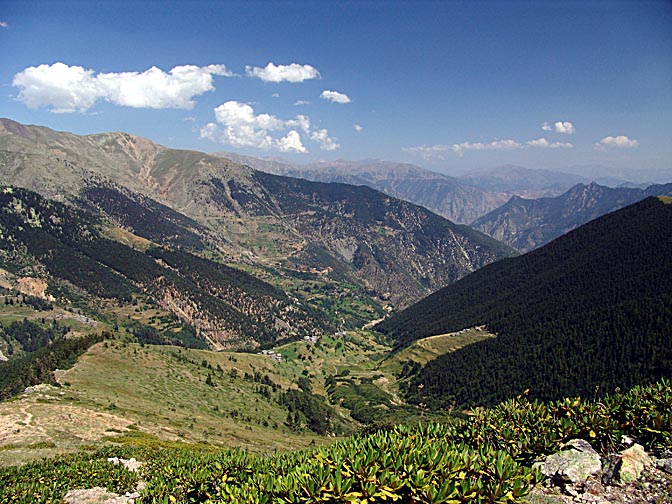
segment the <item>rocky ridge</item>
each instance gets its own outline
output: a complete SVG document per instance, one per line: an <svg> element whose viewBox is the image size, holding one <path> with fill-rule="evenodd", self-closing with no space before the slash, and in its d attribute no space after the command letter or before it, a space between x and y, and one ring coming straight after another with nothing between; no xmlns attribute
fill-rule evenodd
<svg viewBox="0 0 672 504"><path fill-rule="evenodd" d="M529 251L539 247L589 221L651 196L672 195L672 184L652 185L646 189L628 188L611 188L593 183L587 184L579 183L560 196L535 199L525 199L515 195L503 206L481 217L472 223L473 227L523 252Z"/></svg>
<svg viewBox="0 0 672 504"><path fill-rule="evenodd" d="M342 183L367 186L394 197L418 204L456 223L468 224L477 218L502 205L511 195L499 190L486 190L469 184L450 176L430 171L412 164L378 160L321 162L304 165L298 165L274 159L245 156L229 152L220 152L214 154L267 173L305 179L309 181Z"/></svg>

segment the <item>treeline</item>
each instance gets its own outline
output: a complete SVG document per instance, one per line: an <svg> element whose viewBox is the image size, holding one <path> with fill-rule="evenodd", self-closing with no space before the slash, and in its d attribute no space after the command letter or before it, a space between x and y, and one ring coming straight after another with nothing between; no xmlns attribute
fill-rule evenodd
<svg viewBox="0 0 672 504"><path fill-rule="evenodd" d="M373 424L381 419L389 410L394 408L391 396L372 383L370 379L360 379L360 383L355 383L353 379L349 379L343 375L336 376L330 375L325 382L326 387L332 402L348 409L352 418L364 424Z"/></svg>
<svg viewBox="0 0 672 504"><path fill-rule="evenodd" d="M26 319L19 321L15 321L6 326L0 325L0 336L5 340L8 350L9 357L19 350L14 348L14 344L17 342L23 352L33 352L48 345L54 341L65 336L69 330L67 327L62 327L55 321L49 326L44 328L37 324Z"/></svg>
<svg viewBox="0 0 672 504"><path fill-rule="evenodd" d="M377 329L393 338L398 349L419 338L484 324L498 336L432 360L406 387L408 399L434 406L492 404L529 389L531 397L545 399L574 395L592 396L669 376L672 372L672 238L672 207L653 197L593 221L531 253L487 266L378 325Z"/></svg>
<svg viewBox="0 0 672 504"><path fill-rule="evenodd" d="M222 313L217 317L236 325L236 331L240 334L253 334L255 340L265 346L319 332L328 332L335 329L325 316L308 306L298 305L281 290L243 271L181 251L155 247L148 250L147 254L179 272L184 281L193 284L203 295L199 296L203 305L215 315ZM289 323L294 335L279 332L276 323L279 319ZM230 304L232 309L224 313L221 301Z"/></svg>
<svg viewBox="0 0 672 504"><path fill-rule="evenodd" d="M0 207L4 209L0 214L0 228L5 230L0 239L0 246L6 250L18 250L23 249L44 265L52 276L66 280L97 297L117 299L124 302L130 302L136 289L121 275L107 267L91 254L92 243L103 241L100 248L106 248L111 242L101 238L96 228L99 223L93 216L73 209L59 203L45 200L36 193L12 187L11 191L3 191L0 195Z"/></svg>
<svg viewBox="0 0 672 504"><path fill-rule="evenodd" d="M188 325L182 324L175 330L169 330L160 331L154 327L138 324L132 329L132 334L141 345L149 344L158 345L168 345L179 346L187 348L204 349L208 349L208 345L202 339L198 338L193 328Z"/></svg>
<svg viewBox="0 0 672 504"><path fill-rule="evenodd" d="M313 393L308 389L290 389L280 395L278 403L289 411L285 425L296 431L301 431L304 427L320 435L325 435L329 433L342 434L351 431L346 421L326 402L324 397Z"/></svg>
<svg viewBox="0 0 672 504"><path fill-rule="evenodd" d="M182 247L192 250L204 250L205 246L202 240L194 230L203 232L202 226L191 219L179 213L144 196L136 194L130 196L113 187L96 186L87 188L83 191L80 203L93 210L100 211L137 235L159 244Z"/></svg>
<svg viewBox="0 0 672 504"><path fill-rule="evenodd" d="M24 391L26 387L44 383L56 384L53 371L57 369L67 369L74 365L78 357L88 350L91 346L105 338L106 334L94 334L79 338L54 340L48 345L19 357L0 363L0 401L9 398Z"/></svg>
<svg viewBox="0 0 672 504"><path fill-rule="evenodd" d="M45 299L34 296L27 294L22 294L20 295L16 295L13 297L9 295L5 295L4 305L24 304L30 306L37 311L48 311L53 309L53 303Z"/></svg>
<svg viewBox="0 0 672 504"><path fill-rule="evenodd" d="M407 385L404 391L410 401L436 407L490 405L528 390L531 397L544 400L556 399L569 391L573 395L592 398L664 377L672 375L672 294L658 299L644 299L613 307L585 311L555 322L526 328L516 328L514 332L467 347L429 362Z"/></svg>

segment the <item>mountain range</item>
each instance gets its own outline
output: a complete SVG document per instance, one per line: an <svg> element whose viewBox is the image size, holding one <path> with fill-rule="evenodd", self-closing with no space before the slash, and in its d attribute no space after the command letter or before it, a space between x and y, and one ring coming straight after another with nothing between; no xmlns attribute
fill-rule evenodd
<svg viewBox="0 0 672 504"><path fill-rule="evenodd" d="M136 335L148 342L216 349L274 344L315 334L330 327L329 321L321 314L301 305L279 289L245 272L202 258L181 250L154 246L145 240L140 250L108 237L113 230L90 214L42 197L36 193L19 188L3 187L0 197L0 264L7 279L39 279L43 286L42 292L33 292L38 297L49 298L61 305L74 305L99 319L118 325L123 306L155 307L164 311L164 329L161 333L149 327L136 327Z"/></svg>
<svg viewBox="0 0 672 504"><path fill-rule="evenodd" d="M80 136L2 119L0 123L0 183L35 190L47 198L65 202L96 213L145 238L167 246L179 245L195 252L204 251L222 260L273 271L356 285L373 296L402 307L492 261L515 254L512 249L466 226L459 226L421 207L364 187L328 184L268 175L225 159L197 152L168 149L146 139L123 133L108 133Z"/></svg>
<svg viewBox="0 0 672 504"><path fill-rule="evenodd" d="M637 188L644 189L651 184L641 183L652 178L664 182L672 181L672 174L664 171L654 173L632 170L612 170L626 178L615 177L610 168L602 166L587 167L584 173L580 167L569 167L566 172L527 168L513 165L504 165L455 177L427 170L412 164L378 160L321 162L305 164L293 164L282 159L245 156L231 152L217 152L216 155L267 173L324 182L339 182L357 185L364 185L426 208L452 221L477 227L489 212L495 212L513 197L517 196L528 200L560 196L579 184L588 185L594 182L612 188ZM604 205L610 210L591 216L593 218L621 207Z"/></svg>
<svg viewBox="0 0 672 504"><path fill-rule="evenodd" d="M560 196L535 199L527 199L517 196L512 197L507 203L474 221L471 226L523 252L539 247L577 227L591 220L650 196L672 195L672 183L651 186L645 189L631 188L614 188L602 186L594 183L587 184L578 184Z"/></svg>
<svg viewBox="0 0 672 504"><path fill-rule="evenodd" d="M271 158L257 158L229 152L217 152L216 155L264 172L314 181L342 183L367 186L394 197L418 204L454 222L467 224L504 203L510 197L506 192L486 190L464 183L456 178L427 170L412 164L378 160L321 162L302 165L298 165Z"/></svg>
<svg viewBox="0 0 672 504"><path fill-rule="evenodd" d="M529 199L556 196L563 193L571 187L579 183L590 183L591 179L575 174L539 169L532 169L514 165L503 165L494 168L463 175L459 177L461 183L477 187L485 191L498 192L523 197ZM617 185L624 182L611 179L610 183Z"/></svg>
<svg viewBox="0 0 672 504"><path fill-rule="evenodd" d="M532 460L570 438L586 436L610 445L624 433L656 441L669 438L669 383L663 379L672 373L672 241L672 197L650 197L611 213L632 199L665 192L668 188L612 189L585 183L551 199L556 206L529 200L531 221L520 221L520 237L541 221L544 229L579 226L523 255L488 235L366 185L421 197L424 191L439 202L452 191L457 206L465 216L473 195L476 209L492 191L406 165L377 162L339 163L325 182L277 175L205 153L169 149L126 133L75 135L0 119L0 341L0 464L12 465L79 450L55 464L47 460L2 472L10 500L23 501L36 497L63 499L66 488L107 484L117 476L108 461L137 457L149 482L139 499L208 500L217 490L204 484L235 481L222 468L240 467L246 476L260 473L238 449L221 459L217 445L263 452L262 465L275 468L263 486L256 480L226 501L248 498L252 488L273 488L294 464L287 456L267 457L270 452L330 443L333 438L364 429L388 443L392 431L415 446L415 435L397 425L421 423L418 432L438 432L432 422L443 422L457 444L454 456L473 465L465 447L472 447L496 473L510 474L497 453L483 450L483 438ZM468 183L485 186L506 171L511 191L556 191L573 179L521 169L510 166ZM369 481L370 460L402 463L382 450L350 446L349 453L363 464L360 481ZM420 452L432 464L447 442L443 434ZM658 385L634 389L614 403L612 392L661 379ZM305 452L321 472L326 451ZM333 473L335 486L344 483L338 462ZM473 484L482 490L483 470L476 470ZM492 410L471 407L501 403ZM535 399L558 400L546 406ZM484 499L497 500L487 488ZM588 401L560 398L579 395ZM421 488L434 488L428 478Z"/></svg>

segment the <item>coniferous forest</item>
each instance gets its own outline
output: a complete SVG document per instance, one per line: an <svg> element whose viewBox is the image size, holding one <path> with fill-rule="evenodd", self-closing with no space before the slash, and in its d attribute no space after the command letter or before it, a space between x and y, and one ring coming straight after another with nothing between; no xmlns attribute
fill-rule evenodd
<svg viewBox="0 0 672 504"><path fill-rule="evenodd" d="M547 400L576 395L591 397L670 375L672 371L672 218L672 206L653 197L593 221L531 253L487 266L378 325L377 329L394 339L397 350L420 338L484 324L498 336L442 356L430 362L405 385L408 399L434 406L492 404L528 390L531 397Z"/></svg>

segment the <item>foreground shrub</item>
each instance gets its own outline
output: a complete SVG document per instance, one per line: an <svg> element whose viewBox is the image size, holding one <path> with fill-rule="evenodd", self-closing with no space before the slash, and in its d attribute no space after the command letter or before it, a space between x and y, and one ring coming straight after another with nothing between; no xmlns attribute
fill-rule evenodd
<svg viewBox="0 0 672 504"><path fill-rule="evenodd" d="M525 396L504 402L493 409L475 409L465 418L455 418L443 423L412 426L396 426L366 435L356 436L321 449L265 457L234 450L216 450L212 447L165 443L141 434L120 436L117 440L124 446L107 446L97 451L0 470L0 502L60 502L69 489L101 486L118 493L128 491L137 483L138 475L106 462L106 457L136 458L145 462L140 477L147 482L137 503L200 502L223 503L364 503L393 502L414 503L521 502L542 476L530 468L533 459L557 451L564 442L572 438L584 438L603 451L611 450L619 444L623 434L633 437L649 448L672 446L672 390L667 379L655 384L612 395L599 401L585 401L577 398L548 403L528 400Z"/></svg>

